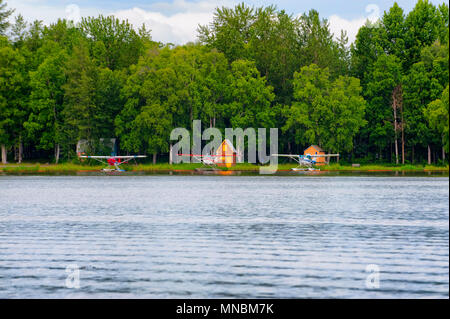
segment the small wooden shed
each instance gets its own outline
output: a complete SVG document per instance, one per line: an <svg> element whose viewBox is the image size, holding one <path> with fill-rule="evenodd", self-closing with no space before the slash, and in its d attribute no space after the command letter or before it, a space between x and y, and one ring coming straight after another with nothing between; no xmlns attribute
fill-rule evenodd
<svg viewBox="0 0 450 319"><path fill-rule="evenodd" d="M304 150L304 155L325 155L325 151L320 147L316 145L311 145L311 146ZM317 157L315 158L316 162L316 165L325 165L326 163L326 158L324 157Z"/></svg>
<svg viewBox="0 0 450 319"><path fill-rule="evenodd" d="M235 166L236 162L237 151L236 150L231 142L227 139L225 139L217 150L215 155L219 156L216 161L217 165L221 167L228 167Z"/></svg>

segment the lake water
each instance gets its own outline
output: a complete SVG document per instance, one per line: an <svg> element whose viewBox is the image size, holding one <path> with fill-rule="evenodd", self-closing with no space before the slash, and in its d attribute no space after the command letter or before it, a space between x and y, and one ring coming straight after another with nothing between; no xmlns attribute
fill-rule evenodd
<svg viewBox="0 0 450 319"><path fill-rule="evenodd" d="M449 177L291 176L158 176L0 176L0 298L135 298L272 298L449 298Z"/></svg>

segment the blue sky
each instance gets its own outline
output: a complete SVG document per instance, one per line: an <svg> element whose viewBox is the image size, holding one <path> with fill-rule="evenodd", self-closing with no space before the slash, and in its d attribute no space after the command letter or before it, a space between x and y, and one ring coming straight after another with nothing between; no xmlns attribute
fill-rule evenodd
<svg viewBox="0 0 450 319"><path fill-rule="evenodd" d="M58 17L70 18L76 21L82 16L86 16L102 14L113 14L122 19L127 19L136 26L144 24L152 31L152 35L155 40L166 42L183 43L196 40L196 29L198 24L205 24L212 20L212 14L216 6L232 6L242 0L129 0L125 1L113 0L26 0L5 0L9 7L16 8L16 14L20 13L29 21L40 19L46 24L56 21ZM349 38L352 42L359 27L368 19L375 19L380 16L391 7L394 1L378 0L302 0L295 1L285 0L278 1L259 0L244 0L246 4L257 6L275 4L280 9L284 9L288 12L295 15L300 14L313 8L319 11L321 16L329 19L331 30L336 34L340 34L340 29L344 29L348 32ZM416 0L398 0L397 2L407 13L414 7ZM448 0L430 0L435 4L448 3Z"/></svg>

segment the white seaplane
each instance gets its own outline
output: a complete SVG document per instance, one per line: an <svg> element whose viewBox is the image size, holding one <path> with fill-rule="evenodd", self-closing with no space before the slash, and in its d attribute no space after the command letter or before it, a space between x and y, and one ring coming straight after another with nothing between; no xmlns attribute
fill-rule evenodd
<svg viewBox="0 0 450 319"><path fill-rule="evenodd" d="M89 159L93 159L104 164L109 166L102 169L102 171L107 172L117 171L118 172L123 172L126 170L121 169L120 166L121 165L128 162L133 159L141 158L145 158L148 156L142 155L118 156L97 156L79 155L79 158Z"/></svg>
<svg viewBox="0 0 450 319"><path fill-rule="evenodd" d="M219 163L220 164L224 163L224 158L227 157L234 157L238 155L212 155L206 154L208 155L190 154L178 154L178 156L186 156L191 157L201 163L208 168L213 169L217 167Z"/></svg>
<svg viewBox="0 0 450 319"><path fill-rule="evenodd" d="M312 155L308 154L304 155L286 154L271 154L271 156L282 157L287 157L295 161L299 164L297 168L292 168L293 171L317 171L321 169L319 169L314 167L317 163L317 162L316 158L321 157L339 157L339 154L322 154Z"/></svg>

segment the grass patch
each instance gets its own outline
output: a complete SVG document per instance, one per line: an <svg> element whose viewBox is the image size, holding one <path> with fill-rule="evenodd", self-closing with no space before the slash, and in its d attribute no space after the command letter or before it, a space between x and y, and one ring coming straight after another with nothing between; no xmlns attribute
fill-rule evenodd
<svg viewBox="0 0 450 319"><path fill-rule="evenodd" d="M35 173L39 172L39 165L35 165L31 166L1 166L0 169L1 172L10 173Z"/></svg>
<svg viewBox="0 0 450 319"><path fill-rule="evenodd" d="M422 171L426 170L435 171L449 171L449 166L443 166L425 165L427 166L421 165L414 165L410 164L400 165L385 164L387 165L376 164L372 164L362 165L359 167L353 167L350 165L342 165L334 163L329 165L319 167L321 170L338 171Z"/></svg>
<svg viewBox="0 0 450 319"><path fill-rule="evenodd" d="M84 171L93 171L100 170L103 166L91 166L68 163L62 164L14 164L0 165L0 172L11 173L70 173Z"/></svg>
<svg viewBox="0 0 450 319"><path fill-rule="evenodd" d="M197 168L203 167L203 165L199 163L189 163L173 164L171 165L167 163L159 163L157 164L149 164L127 165L121 165L121 169L122 168L128 171L155 172L162 171L185 170L194 170Z"/></svg>

